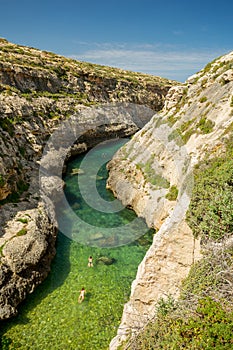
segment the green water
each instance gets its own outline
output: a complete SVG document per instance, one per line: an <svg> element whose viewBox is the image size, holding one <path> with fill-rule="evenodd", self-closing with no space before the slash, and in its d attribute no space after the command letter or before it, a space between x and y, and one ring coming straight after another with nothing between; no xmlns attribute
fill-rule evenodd
<svg viewBox="0 0 233 350"><path fill-rule="evenodd" d="M115 336L120 322L124 304L129 298L131 284L136 274L137 268L151 242L153 234L150 230L145 236L129 244L112 248L96 247L86 245L70 239L61 233L58 234L57 245L57 253L52 263L51 272L47 278L20 307L18 316L7 322L1 324L1 334L3 337L3 349L22 349L39 350L62 349L103 350L108 349L109 342ZM106 227L107 223L103 223L103 213L93 212L82 202L75 177L70 175L71 170L79 167L84 156L80 156L69 164L66 179L66 196L71 205L75 207L73 203L78 203L75 210L82 212L83 219L100 223ZM105 199L111 201L113 200L112 194L104 189L107 175L105 165L99 171L99 178L98 190ZM114 218L110 213L107 221L112 221L113 226L119 225L120 219L124 225L126 220L134 220L134 212L126 210ZM106 256L115 259L113 265L105 265L97 261L100 256ZM83 286L86 291L85 299L82 303L78 303L79 292ZM106 146L105 152L116 150L122 144L116 144L112 146ZM89 255L93 255L94 267L87 267Z"/></svg>

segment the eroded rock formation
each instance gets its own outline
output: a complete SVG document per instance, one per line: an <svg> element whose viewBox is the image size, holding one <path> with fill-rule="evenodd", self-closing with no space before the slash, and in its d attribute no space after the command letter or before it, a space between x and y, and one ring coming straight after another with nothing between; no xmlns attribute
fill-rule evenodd
<svg viewBox="0 0 233 350"><path fill-rule="evenodd" d="M20 302L25 299L28 293L33 292L36 286L42 282L50 270L50 265L55 253L55 249L56 227L50 221L42 203L39 203L37 208L18 212L13 219L8 221L5 229L6 235L0 238L1 250L2 255L1 260L0 277L1 275L0 286L0 319L6 319L13 316L17 313L17 307Z"/></svg>
<svg viewBox="0 0 233 350"><path fill-rule="evenodd" d="M185 214L189 204L193 184L192 169L206 154L215 157L224 152L224 139L228 139L233 130L233 51L209 64L197 74L189 78L184 86L178 86L171 88L168 94L163 111L157 114L122 148L115 155L108 165L109 171L108 186L123 203L133 208L139 216L144 217L149 226L157 230L152 245L139 266L136 278L132 285L130 300L125 306L121 322L117 335L110 344L110 349L114 350L126 339L140 330L155 314L156 306L161 297L165 299L170 295L174 298L178 298L182 281L187 275L193 262L201 257L200 242L194 239L192 233L185 220ZM174 188L177 192L177 196L174 195Z"/></svg>

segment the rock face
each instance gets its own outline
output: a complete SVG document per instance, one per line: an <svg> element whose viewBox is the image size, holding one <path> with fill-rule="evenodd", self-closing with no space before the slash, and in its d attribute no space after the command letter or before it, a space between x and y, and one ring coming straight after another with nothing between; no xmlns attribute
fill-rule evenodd
<svg viewBox="0 0 233 350"><path fill-rule="evenodd" d="M0 288L1 292L0 303L0 319L6 319L16 314L18 304L48 275L50 263L55 253L56 230L56 220L54 210L54 204L63 190L63 182L56 172L59 163L65 172L65 161L70 158L107 139L132 135L150 119L153 113L163 107L166 94L174 83L166 79L75 61L55 54L13 44L0 38L0 209ZM43 165L40 161L49 137L62 125L68 130L67 138L59 137L54 141L51 148L47 147L48 157L43 157ZM43 168L49 172L40 174L41 190L50 199L46 202L50 210L50 219L46 216L44 207L39 202L40 195L39 170ZM137 105L141 105L141 115L136 111ZM72 147L69 139L75 136ZM124 103L124 108L117 103Z"/></svg>
<svg viewBox="0 0 233 350"><path fill-rule="evenodd" d="M138 332L155 314L155 307L161 297L165 299L170 295L177 299L182 281L187 275L193 262L200 258L200 242L194 239L191 231L185 221L185 214L189 204L193 182L192 169L207 153L214 157L224 152L223 140L231 135L233 131L233 51L209 64L197 74L189 78L184 86L172 87L168 93L164 108L161 112L157 114L125 145L117 153L108 165L109 171L108 186L123 203L133 208L139 216L144 217L148 225L157 229L152 245L138 268L137 276L132 285L130 300L125 306L120 326L117 335L110 344L110 350L116 349L128 337ZM171 193L175 189L179 192L177 196Z"/></svg>
<svg viewBox="0 0 233 350"><path fill-rule="evenodd" d="M125 304L121 321L116 337L111 342L110 349L117 349L122 342L128 339L139 331L151 318L155 316L155 310L156 302L161 298L165 299L171 295L175 300L179 295L179 291L182 280L186 277L191 265L200 257L200 243L194 239L191 231L183 219L179 223L175 222L171 225L171 222L167 222L158 232L155 236L153 243L143 260L139 266L136 278L132 285L131 290L130 300Z"/></svg>
<svg viewBox="0 0 233 350"><path fill-rule="evenodd" d="M20 302L25 299L27 294L33 292L36 286L42 282L50 270L50 264L55 254L55 247L56 229L53 224L49 221L42 204L39 204L37 208L18 212L13 219L9 221L5 230L6 234L1 237L0 241L2 249L1 254L0 277L0 319L6 319L13 316L17 313L17 307Z"/></svg>

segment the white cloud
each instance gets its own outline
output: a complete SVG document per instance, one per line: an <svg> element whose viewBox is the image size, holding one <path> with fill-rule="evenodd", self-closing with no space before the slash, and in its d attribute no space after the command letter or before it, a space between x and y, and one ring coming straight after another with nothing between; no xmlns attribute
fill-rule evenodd
<svg viewBox="0 0 233 350"><path fill-rule="evenodd" d="M173 35L178 36L182 35L184 32L181 30L173 30L172 34L173 32Z"/></svg>
<svg viewBox="0 0 233 350"><path fill-rule="evenodd" d="M189 50L175 48L173 45L166 45L166 46L159 44L154 45L148 44L131 45L123 43L112 44L108 43L98 44L100 43L83 43L79 46L84 46L80 53L75 55L70 55L70 57L80 60L124 69L156 75L180 81L185 81L188 77L201 69L209 62L215 58L226 53L219 50Z"/></svg>

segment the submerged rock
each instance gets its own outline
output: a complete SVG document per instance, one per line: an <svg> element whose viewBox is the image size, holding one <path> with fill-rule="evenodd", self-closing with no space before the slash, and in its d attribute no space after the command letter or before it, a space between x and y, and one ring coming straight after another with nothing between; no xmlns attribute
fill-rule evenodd
<svg viewBox="0 0 233 350"><path fill-rule="evenodd" d="M94 241L98 240L103 239L104 235L102 233L98 232L93 234L90 236L90 241Z"/></svg>
<svg viewBox="0 0 233 350"><path fill-rule="evenodd" d="M97 263L101 263L105 265L110 265L116 262L116 259L111 257L103 256L102 256L97 259Z"/></svg>
<svg viewBox="0 0 233 350"><path fill-rule="evenodd" d="M84 170L83 170L79 168L76 168L72 169L71 175L79 175L84 174Z"/></svg>

